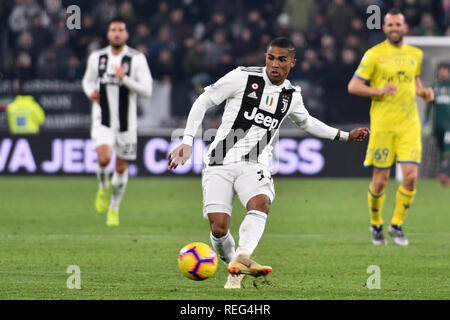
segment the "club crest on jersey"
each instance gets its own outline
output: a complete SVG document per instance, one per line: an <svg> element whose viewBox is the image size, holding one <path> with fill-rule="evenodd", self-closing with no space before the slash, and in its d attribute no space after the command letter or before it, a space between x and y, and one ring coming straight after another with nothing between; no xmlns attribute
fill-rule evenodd
<svg viewBox="0 0 450 320"><path fill-rule="evenodd" d="M282 95L282 106L283 104L281 111L283 113L285 113L289 105L289 97L286 95Z"/></svg>
<svg viewBox="0 0 450 320"><path fill-rule="evenodd" d="M107 58L104 57L100 58L100 62L99 69L105 69L106 67L106 59Z"/></svg>
<svg viewBox="0 0 450 320"><path fill-rule="evenodd" d="M127 62L123 63L123 65L124 73L128 73L129 71L130 66L128 62Z"/></svg>
<svg viewBox="0 0 450 320"><path fill-rule="evenodd" d="M404 58L400 57L396 57L398 58L394 58L396 59L394 60L397 65L404 65Z"/></svg>

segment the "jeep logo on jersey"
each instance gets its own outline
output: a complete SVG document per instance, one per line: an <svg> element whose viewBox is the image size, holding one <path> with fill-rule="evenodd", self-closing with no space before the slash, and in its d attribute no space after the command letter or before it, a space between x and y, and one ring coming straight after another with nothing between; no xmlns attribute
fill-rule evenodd
<svg viewBox="0 0 450 320"><path fill-rule="evenodd" d="M258 108L254 107L250 115L248 111L244 111L244 117L248 120L253 120L256 125L260 127L266 128L269 130L276 128L280 120L272 118L270 115L265 115L264 113L260 112L258 112Z"/></svg>

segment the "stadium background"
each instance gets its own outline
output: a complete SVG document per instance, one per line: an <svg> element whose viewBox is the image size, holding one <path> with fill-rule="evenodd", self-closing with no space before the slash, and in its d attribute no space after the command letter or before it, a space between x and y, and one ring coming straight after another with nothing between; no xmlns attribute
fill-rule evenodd
<svg viewBox="0 0 450 320"><path fill-rule="evenodd" d="M0 174L92 174L95 170L95 155L89 142L90 104L81 89L80 80L84 74L87 57L91 51L107 45L105 37L107 21L118 15L127 21L130 38L128 44L146 55L154 79L153 96L149 99L139 98L139 148L138 159L129 172L135 175L165 175L164 160L171 147L170 137L174 129L183 128L191 105L204 87L239 65L263 65L265 48L270 39L276 36L290 36L297 48L297 65L290 74L290 80L301 86L304 99L310 113L329 124L349 130L355 126L368 124L369 99L348 95L346 87L366 49L385 39L381 30L370 30L366 27L367 7L374 4L380 7L382 12L394 6L401 8L410 26L410 36L424 36L429 37L450 35L450 0L435 1L415 0L406 1L342 0L299 1L295 0L217 0L213 5L205 0L129 1L125 0L77 1L53 0L7 0L0 3L1 42L0 47L0 132L2 136ZM366 144L345 146L306 137L287 120L281 131L278 166L280 175L337 176L368 176L371 171L361 168ZM29 94L35 97L46 113L46 120L37 136L9 135L6 108L18 94ZM422 176L435 176L437 167L436 151L431 138L425 138L424 161L421 171ZM81 8L81 29L69 30L66 25L67 13L65 9L74 3ZM220 122L222 105L208 112L204 122L204 128L216 128ZM424 83L429 84L433 79L436 62L425 57ZM179 168L177 174L200 174L197 164L184 169ZM419 111L423 113L424 105L419 103Z"/></svg>

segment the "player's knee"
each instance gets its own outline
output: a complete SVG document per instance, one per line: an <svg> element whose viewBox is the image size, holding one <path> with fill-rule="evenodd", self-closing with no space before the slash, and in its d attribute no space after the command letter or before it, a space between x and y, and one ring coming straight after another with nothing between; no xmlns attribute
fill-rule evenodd
<svg viewBox="0 0 450 320"><path fill-rule="evenodd" d="M389 171L383 172L385 171L378 171L374 173L372 181L372 190L376 193L380 193L384 191L387 185L389 178Z"/></svg>
<svg viewBox="0 0 450 320"><path fill-rule="evenodd" d="M254 197L249 200L246 206L247 211L254 210L256 210L267 213L268 215L269 211L271 202L269 197L266 195L262 195L262 194Z"/></svg>
<svg viewBox="0 0 450 320"><path fill-rule="evenodd" d="M103 166L107 166L109 164L111 160L111 156L107 154L98 154L98 158L97 160L99 165L103 167Z"/></svg>
<svg viewBox="0 0 450 320"><path fill-rule="evenodd" d="M417 179L418 178L417 173L413 173L408 173L404 175L403 180L403 185L407 190L411 191L415 190Z"/></svg>
<svg viewBox="0 0 450 320"><path fill-rule="evenodd" d="M372 188L373 192L377 193L378 194L384 191L387 185L387 179L374 179L372 184Z"/></svg>
<svg viewBox="0 0 450 320"><path fill-rule="evenodd" d="M119 160L119 158L116 162L115 169L115 171L121 174L123 174L128 168L128 162L124 160Z"/></svg>
<svg viewBox="0 0 450 320"><path fill-rule="evenodd" d="M228 233L230 215L223 213L209 213L208 216L212 235L217 238L220 238L224 236Z"/></svg>
<svg viewBox="0 0 450 320"><path fill-rule="evenodd" d="M226 224L214 223L212 223L211 226L211 232L213 236L217 238L221 238L227 234L228 232L228 228Z"/></svg>

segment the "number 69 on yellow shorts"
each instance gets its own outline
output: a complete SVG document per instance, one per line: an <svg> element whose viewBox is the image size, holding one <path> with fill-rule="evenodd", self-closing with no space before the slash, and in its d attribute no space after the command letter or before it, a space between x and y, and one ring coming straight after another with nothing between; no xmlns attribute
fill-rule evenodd
<svg viewBox="0 0 450 320"><path fill-rule="evenodd" d="M372 166L376 168L383 169L390 168L394 163L396 161L400 163L413 163L420 164L421 160L422 147L421 136L421 129L420 128L410 128L392 131L372 131L369 138L369 142L364 163L365 168Z"/></svg>

